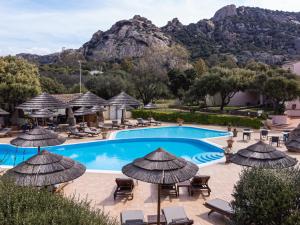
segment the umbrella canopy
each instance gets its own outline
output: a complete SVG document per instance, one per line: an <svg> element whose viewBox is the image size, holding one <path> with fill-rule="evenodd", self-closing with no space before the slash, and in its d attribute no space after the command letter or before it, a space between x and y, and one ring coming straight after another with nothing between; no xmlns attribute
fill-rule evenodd
<svg viewBox="0 0 300 225"><path fill-rule="evenodd" d="M11 114L10 113L6 111L1 108L0 109L0 116L3 116Z"/></svg>
<svg viewBox="0 0 300 225"><path fill-rule="evenodd" d="M156 105L151 102L149 103L143 107L145 108L143 109L157 109L158 108L157 105Z"/></svg>
<svg viewBox="0 0 300 225"><path fill-rule="evenodd" d="M122 172L129 177L149 183L158 184L158 195L157 218L158 224L160 224L160 184L174 184L180 182L186 181L195 176L199 169L199 167L191 162L187 161L182 158L178 158L171 154L160 148L156 150L141 158L136 159L131 163L126 165L122 168Z"/></svg>
<svg viewBox="0 0 300 225"><path fill-rule="evenodd" d="M41 94L24 103L23 103L17 107L19 109L28 110L45 109L43 108L52 109L61 109L69 107L64 103L49 94L44 92L44 93Z"/></svg>
<svg viewBox="0 0 300 225"><path fill-rule="evenodd" d="M74 111L74 115L77 116L81 116L95 114L95 112L90 109L85 107L82 107Z"/></svg>
<svg viewBox="0 0 300 225"><path fill-rule="evenodd" d="M97 106L93 106L91 109L91 111L96 113L97 112L102 112L107 111L103 106L95 105Z"/></svg>
<svg viewBox="0 0 300 225"><path fill-rule="evenodd" d="M136 107L140 105L140 102L136 99L122 91L119 95L115 96L108 100L109 105L125 105L134 106Z"/></svg>
<svg viewBox="0 0 300 225"><path fill-rule="evenodd" d="M70 105L73 107L90 107L98 105L108 105L107 101L99 97L91 92L90 93L89 91L84 94L81 95L77 98L69 102L69 106Z"/></svg>
<svg viewBox="0 0 300 225"><path fill-rule="evenodd" d="M300 123L295 129L290 132L289 137L285 144L287 149L290 151L296 152L300 152Z"/></svg>
<svg viewBox="0 0 300 225"><path fill-rule="evenodd" d="M54 113L51 111L47 109L42 109L35 111L31 114L29 116L33 118L50 118L54 116Z"/></svg>
<svg viewBox="0 0 300 225"><path fill-rule="evenodd" d="M42 152L17 165L17 166L7 171L5 175L14 181L16 185L23 186L27 186L40 187L58 184L70 181L75 179L83 175L86 169L84 165L69 158L59 155L51 153L47 151L43 150Z"/></svg>
<svg viewBox="0 0 300 225"><path fill-rule="evenodd" d="M9 142L13 145L23 147L41 147L59 145L65 142L65 138L60 136L54 132L43 128L41 127L37 127L21 135L14 139Z"/></svg>
<svg viewBox="0 0 300 225"><path fill-rule="evenodd" d="M278 150L276 148L261 141L260 141L255 144L251 145L244 149L239 150L238 152L231 157L230 161L236 164L244 166L253 167L259 167L273 169L283 168L290 167L296 165L297 161L295 158L293 158Z"/></svg>
<svg viewBox="0 0 300 225"><path fill-rule="evenodd" d="M134 109L134 108L128 105L122 104L124 105L119 106L120 111L121 110L125 110L129 111Z"/></svg>

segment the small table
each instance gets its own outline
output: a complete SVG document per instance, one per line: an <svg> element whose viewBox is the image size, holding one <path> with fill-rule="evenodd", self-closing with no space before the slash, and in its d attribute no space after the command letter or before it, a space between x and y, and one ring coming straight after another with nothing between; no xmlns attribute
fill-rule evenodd
<svg viewBox="0 0 300 225"><path fill-rule="evenodd" d="M191 196L190 188L191 184L189 180L186 181L182 182L181 182L177 184L178 192L178 196L179 194L179 189L182 188L187 188L189 196L190 194Z"/></svg>
<svg viewBox="0 0 300 225"><path fill-rule="evenodd" d="M157 215L148 215L147 217L148 225L152 225L157 224ZM166 220L164 216L165 215L160 215L160 224L162 225L166 225Z"/></svg>

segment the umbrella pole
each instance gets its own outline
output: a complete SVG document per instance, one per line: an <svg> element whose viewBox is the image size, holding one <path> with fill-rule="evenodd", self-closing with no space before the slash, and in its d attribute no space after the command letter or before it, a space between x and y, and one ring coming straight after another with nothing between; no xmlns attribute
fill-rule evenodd
<svg viewBox="0 0 300 225"><path fill-rule="evenodd" d="M38 154L40 154L40 146L38 146Z"/></svg>
<svg viewBox="0 0 300 225"><path fill-rule="evenodd" d="M158 201L157 205L158 203L157 208L157 224L160 225L160 215L161 205L160 196L161 186L162 185L158 184L158 197L157 195L158 199Z"/></svg>

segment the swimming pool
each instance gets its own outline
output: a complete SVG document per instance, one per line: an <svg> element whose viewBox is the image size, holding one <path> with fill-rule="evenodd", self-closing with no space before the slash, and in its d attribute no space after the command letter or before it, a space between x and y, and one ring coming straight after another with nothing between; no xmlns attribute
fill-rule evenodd
<svg viewBox="0 0 300 225"><path fill-rule="evenodd" d="M118 131L112 135L113 140L114 139L118 139L137 138L163 138L161 137L168 138L184 138L197 139L212 138L217 137L228 136L229 132L213 130L193 127L185 126L168 126L170 127L144 128L136 129L132 130L128 130Z"/></svg>
<svg viewBox="0 0 300 225"><path fill-rule="evenodd" d="M110 140L105 140L56 146L41 148L51 151L51 152L69 157L82 163L90 170L113 171L120 171L123 166L137 158L143 156L160 147L170 152L179 157L182 157L197 164L202 164L212 162L224 158L223 150L216 146L199 139L226 136L230 134L228 132L218 131L192 127L188 127L170 126L171 127L148 128L144 128L132 130L127 130L115 132L112 136ZM0 165L13 166L29 158L38 152L36 148L21 148L6 144L0 144Z"/></svg>

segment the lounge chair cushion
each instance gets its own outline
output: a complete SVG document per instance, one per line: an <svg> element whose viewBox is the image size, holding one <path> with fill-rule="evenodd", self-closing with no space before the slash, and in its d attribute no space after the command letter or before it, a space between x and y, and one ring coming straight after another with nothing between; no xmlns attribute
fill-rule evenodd
<svg viewBox="0 0 300 225"><path fill-rule="evenodd" d="M234 212L229 202L226 201L221 199L216 198L216 199L209 200L204 204L206 205L211 209L215 209L215 211L220 212L218 213L224 212L229 215L234 213Z"/></svg>
<svg viewBox="0 0 300 225"><path fill-rule="evenodd" d="M163 212L167 222L167 224L171 223L175 220L179 220L186 219L188 220L188 218L183 207L167 207L163 209Z"/></svg>
<svg viewBox="0 0 300 225"><path fill-rule="evenodd" d="M134 222L133 224L138 224L143 223L144 219L144 216L143 211L139 210L126 210L128 211L123 211L121 214L122 224L132 224L132 222Z"/></svg>

